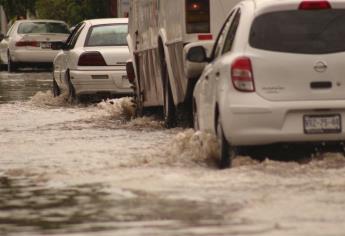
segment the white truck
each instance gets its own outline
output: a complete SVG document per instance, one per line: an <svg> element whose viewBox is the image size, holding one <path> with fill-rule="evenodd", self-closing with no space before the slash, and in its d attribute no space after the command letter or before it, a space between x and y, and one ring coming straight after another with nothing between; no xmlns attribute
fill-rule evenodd
<svg viewBox="0 0 345 236"><path fill-rule="evenodd" d="M177 108L180 104L186 104L187 110L191 110L191 99L194 86L198 78L193 74L193 70L189 70L186 66L187 62L185 59L187 49L191 43L203 40L209 40L211 49L215 38L231 8L241 0L130 0L129 25L129 33L127 39L131 55L131 59L127 65L127 72L130 80L133 84L137 113L142 114L143 108L163 106L164 121L167 128L172 127L176 124Z"/></svg>

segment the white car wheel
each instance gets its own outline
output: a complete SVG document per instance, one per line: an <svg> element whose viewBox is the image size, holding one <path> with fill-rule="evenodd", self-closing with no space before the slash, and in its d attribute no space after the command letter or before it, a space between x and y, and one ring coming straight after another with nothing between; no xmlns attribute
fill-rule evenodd
<svg viewBox="0 0 345 236"><path fill-rule="evenodd" d="M234 147L231 146L228 142L224 136L224 135L221 123L220 118L218 118L217 127L217 137L219 145L219 168L222 169L230 168L232 164L232 160L236 155Z"/></svg>
<svg viewBox="0 0 345 236"><path fill-rule="evenodd" d="M60 95L61 93L61 91L54 77L53 79L52 90L54 97L56 97Z"/></svg>
<svg viewBox="0 0 345 236"><path fill-rule="evenodd" d="M199 130L200 129L198 116L197 109L198 109L196 103L194 99L193 104L193 126L195 130Z"/></svg>
<svg viewBox="0 0 345 236"><path fill-rule="evenodd" d="M8 64L7 62L8 73L11 73L16 71L17 70L17 66L16 63L11 60L11 57L9 51L8 53Z"/></svg>

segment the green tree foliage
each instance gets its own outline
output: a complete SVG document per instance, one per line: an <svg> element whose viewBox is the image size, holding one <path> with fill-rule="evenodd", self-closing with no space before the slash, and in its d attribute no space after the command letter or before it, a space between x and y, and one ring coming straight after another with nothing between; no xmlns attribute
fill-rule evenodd
<svg viewBox="0 0 345 236"><path fill-rule="evenodd" d="M14 19L20 16L26 16L27 11L34 15L38 14L37 15L38 18L45 19L50 19L63 20L67 22L71 25L73 25L85 19L102 18L106 17L110 17L110 0L0 0L0 5L3 5L6 14L10 20Z"/></svg>
<svg viewBox="0 0 345 236"><path fill-rule="evenodd" d="M13 19L17 17L21 16L25 17L27 12L28 11L33 14L35 11L35 6L36 0L0 0L0 5L3 5L5 11L8 18L9 19Z"/></svg>
<svg viewBox="0 0 345 236"><path fill-rule="evenodd" d="M39 18L62 20L68 22L71 26L85 19L102 18L110 16L109 7L110 5L109 0L55 0L36 0L36 11Z"/></svg>

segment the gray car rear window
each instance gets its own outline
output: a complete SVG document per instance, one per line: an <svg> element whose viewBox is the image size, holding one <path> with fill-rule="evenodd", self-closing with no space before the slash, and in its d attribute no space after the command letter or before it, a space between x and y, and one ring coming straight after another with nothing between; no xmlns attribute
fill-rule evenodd
<svg viewBox="0 0 345 236"><path fill-rule="evenodd" d="M341 52L345 52L345 10L335 9L328 9L326 10L300 10L273 12L261 15L256 18L253 23L251 29L249 42L252 47L265 50L281 52L308 54L321 54Z"/></svg>
<svg viewBox="0 0 345 236"><path fill-rule="evenodd" d="M127 44L126 38L128 33L128 25L126 24L106 24L108 25L103 25L93 26L89 31L88 36L85 43L85 46L126 46Z"/></svg>
<svg viewBox="0 0 345 236"><path fill-rule="evenodd" d="M24 22L19 25L18 29L18 33L21 34L31 34L48 33L67 34L71 33L70 32L66 24L55 22Z"/></svg>

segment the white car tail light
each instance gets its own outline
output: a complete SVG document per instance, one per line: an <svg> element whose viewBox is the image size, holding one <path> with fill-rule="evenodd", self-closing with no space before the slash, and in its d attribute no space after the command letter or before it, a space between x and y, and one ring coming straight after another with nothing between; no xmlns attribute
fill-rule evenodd
<svg viewBox="0 0 345 236"><path fill-rule="evenodd" d="M78 66L107 66L107 65L103 57L100 52L85 52L79 57Z"/></svg>
<svg viewBox="0 0 345 236"><path fill-rule="evenodd" d="M198 40L202 41L203 40L212 40L213 39L213 35L211 34L201 34L199 35L198 36Z"/></svg>
<svg viewBox="0 0 345 236"><path fill-rule="evenodd" d="M315 1L311 0L313 1L305 1L301 2L299 6L299 10L316 10L331 9L331 6L329 2L327 1Z"/></svg>
<svg viewBox="0 0 345 236"><path fill-rule="evenodd" d="M231 76L233 85L238 91L245 92L254 92L255 90L254 80L253 75L251 62L249 58L245 57L240 57L242 58L237 58L231 66Z"/></svg>
<svg viewBox="0 0 345 236"><path fill-rule="evenodd" d="M17 42L16 42L15 46L18 47L40 47L40 43L36 41L19 41Z"/></svg>

